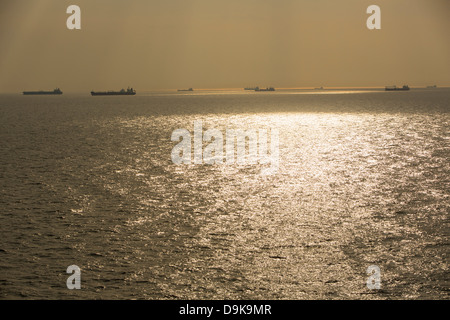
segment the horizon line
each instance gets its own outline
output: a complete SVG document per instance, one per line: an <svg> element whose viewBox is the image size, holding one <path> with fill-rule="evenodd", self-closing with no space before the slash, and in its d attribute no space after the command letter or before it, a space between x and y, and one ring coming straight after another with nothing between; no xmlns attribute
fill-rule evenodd
<svg viewBox="0 0 450 320"><path fill-rule="evenodd" d="M309 86L303 87L273 87L279 90L314 90L319 88L323 88L323 90L337 90L360 89L383 89L387 86L328 86L330 87L324 86L319 87ZM194 91L231 91L244 90L245 87L215 88L194 88L193 86ZM170 92L179 90L181 88L162 88L160 89L144 89L139 91L149 93L154 92ZM0 94L14 94L18 93L22 94L24 91L1 91ZM429 85L421 86L408 86L412 89L426 89ZM80 93L91 92L87 90L83 91L70 91L70 90L66 92L73 93ZM436 86L437 89L442 88L450 88L450 84L446 85ZM35 91L44 90L42 89L38 89ZM135 89L137 87L132 87Z"/></svg>

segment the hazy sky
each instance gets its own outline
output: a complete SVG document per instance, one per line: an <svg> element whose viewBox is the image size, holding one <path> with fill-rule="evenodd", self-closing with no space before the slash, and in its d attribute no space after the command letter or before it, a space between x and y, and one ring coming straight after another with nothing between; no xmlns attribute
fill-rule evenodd
<svg viewBox="0 0 450 320"><path fill-rule="evenodd" d="M257 85L283 87L348 86L382 86L394 84L415 86L434 85L450 85L450 0L182 0L0 0L0 92L19 92L25 90L52 89L58 85L65 92L77 92L114 89L131 86L141 91L177 88L232 88ZM373 4L380 5L382 14L382 29L371 31L366 28L367 7ZM67 6L75 4L81 7L81 30L66 29Z"/></svg>

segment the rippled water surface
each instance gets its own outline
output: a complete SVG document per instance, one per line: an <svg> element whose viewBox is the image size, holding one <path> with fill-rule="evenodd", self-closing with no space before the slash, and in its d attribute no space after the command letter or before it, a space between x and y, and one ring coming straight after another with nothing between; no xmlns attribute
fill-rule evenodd
<svg viewBox="0 0 450 320"><path fill-rule="evenodd" d="M450 89L436 89L405 92L329 92L323 93L284 91L272 93L206 92L190 94L150 94L131 97L92 97L85 95L41 96L0 95L0 298L106 299L360 299L449 298L449 215L450 174L449 167ZM204 129L216 128L224 132L228 128L279 130L279 171L272 175L261 175L261 165L174 165L171 160L171 133L182 127L193 133L194 120L202 120ZM376 264L381 268L382 291L371 291L366 288L367 267ZM81 268L82 290L68 290L66 268L74 264Z"/></svg>

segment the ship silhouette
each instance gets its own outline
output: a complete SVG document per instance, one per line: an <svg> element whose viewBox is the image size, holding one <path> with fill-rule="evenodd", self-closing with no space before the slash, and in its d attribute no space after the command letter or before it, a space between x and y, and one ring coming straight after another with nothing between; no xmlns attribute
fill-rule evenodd
<svg viewBox="0 0 450 320"><path fill-rule="evenodd" d="M23 95L60 95L64 93L58 88L57 88L52 91L25 91L24 90Z"/></svg>
<svg viewBox="0 0 450 320"><path fill-rule="evenodd" d="M94 96L100 96L119 95L135 95L136 93L136 91L131 88L126 89L128 90L122 89L119 91L115 91L97 92L91 91L91 95Z"/></svg>
<svg viewBox="0 0 450 320"><path fill-rule="evenodd" d="M406 91L410 90L410 89L408 85L404 85L404 86L400 88L394 85L395 86L387 86L385 87L385 91Z"/></svg>
<svg viewBox="0 0 450 320"><path fill-rule="evenodd" d="M275 91L275 88L271 87L266 88L262 88L256 87L255 90L257 92L273 91Z"/></svg>

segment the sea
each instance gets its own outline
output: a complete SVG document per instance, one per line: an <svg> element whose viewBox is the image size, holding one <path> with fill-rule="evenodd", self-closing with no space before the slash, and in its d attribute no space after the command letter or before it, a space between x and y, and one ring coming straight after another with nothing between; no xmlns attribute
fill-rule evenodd
<svg viewBox="0 0 450 320"><path fill-rule="evenodd" d="M0 299L140 299L163 300L194 299L282 300L291 299L450 299L449 259L450 229L450 88L416 89L405 92L386 92L382 89L362 90L278 90L274 92L255 92L240 90L195 90L191 92L138 92L136 96L93 97L86 93L45 96L0 94ZM179 129L193 137L195 121L201 121L203 130L216 129L224 134L229 129L278 131L278 169L270 174L262 174L264 163L173 163L173 150L179 141L173 141L172 134ZM66 270L73 264L79 268L80 289L68 289L73 273Z"/></svg>

